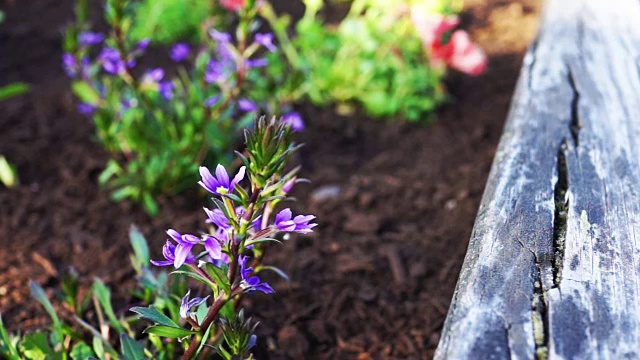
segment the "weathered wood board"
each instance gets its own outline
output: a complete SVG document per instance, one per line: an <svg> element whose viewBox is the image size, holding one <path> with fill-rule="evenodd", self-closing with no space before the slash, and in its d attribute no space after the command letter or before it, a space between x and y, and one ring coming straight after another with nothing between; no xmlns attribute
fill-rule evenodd
<svg viewBox="0 0 640 360"><path fill-rule="evenodd" d="M548 0L542 19L538 37L526 55L509 116L487 185L459 280L435 359L640 359L640 0Z"/></svg>

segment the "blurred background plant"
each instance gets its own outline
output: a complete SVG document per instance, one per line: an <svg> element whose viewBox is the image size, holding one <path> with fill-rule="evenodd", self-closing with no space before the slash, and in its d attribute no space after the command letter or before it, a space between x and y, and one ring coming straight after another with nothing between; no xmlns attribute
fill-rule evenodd
<svg viewBox="0 0 640 360"><path fill-rule="evenodd" d="M213 26L220 28L228 28L229 19L217 1L205 0L144 0L133 3L133 20L130 37L137 42L146 39L151 39L152 43L169 44L179 41L199 42L206 37L206 28Z"/></svg>
<svg viewBox="0 0 640 360"><path fill-rule="evenodd" d="M335 104L339 113L350 114L360 105L371 116L391 119L428 122L432 119L434 110L448 98L442 83L448 66L472 75L479 75L486 66L486 55L466 37L467 43L456 41L452 34L461 32L466 35L462 30L453 31L458 24L456 15L461 9L462 1L438 0L356 0L351 2L348 14L337 24L327 24L322 17L323 0L303 0L306 8L304 15L295 25L295 35L290 37L287 31L291 22L289 15L278 16L268 4L261 9L261 15L268 20L277 35L287 59L278 58L279 54L272 54L267 71L272 76L281 72L283 62L287 62L298 72L290 92L295 95L292 100L308 99L313 103L321 106ZM459 61L451 62L450 57L455 57Z"/></svg>
<svg viewBox="0 0 640 360"><path fill-rule="evenodd" d="M112 157L100 177L100 183L113 190L112 197L116 201L128 198L141 203L150 214L159 212L157 201L158 194L175 194L185 189L196 176L198 166L229 162L228 151L238 144L240 129L255 119L257 112L283 116L299 130L304 126L300 115L292 110L294 105L307 101L320 106L335 105L339 114L350 114L360 108L373 117L426 123L433 119L436 108L448 99L442 80L450 67L473 76L482 73L486 67L486 56L464 30L456 30L461 2L456 0L357 0L350 2L348 14L336 24L325 22L322 11L325 4L322 0L302 0L307 10L294 27L290 16L277 14L268 0L185 1L169 0L154 1L106 0L105 15L109 28L106 34L93 32L88 21L88 0L79 0L74 24L67 29L63 62L67 74L74 79L73 90L81 101L78 111L94 119L98 139ZM178 69L153 68L144 70L136 68L152 39L157 42L194 41L196 45L180 42L173 44L169 55ZM273 32L261 32L268 24Z"/></svg>
<svg viewBox="0 0 640 360"><path fill-rule="evenodd" d="M207 27L207 34L195 50L185 43L175 43L168 56L177 64L177 77L169 78L163 68L141 70L135 67L149 45L150 39L138 40L131 36L137 4L128 0L107 0L105 14L109 29L106 35L92 31L88 21L88 0L80 0L76 8L76 22L68 28L65 38L63 64L66 72L73 80L73 91L81 101L77 110L95 121L97 139L112 156L98 181L113 191L112 196L116 201L128 198L141 203L151 215L159 212L156 196L160 194L175 194L185 189L197 176L197 168L202 164L226 163L230 160L229 153L239 140L240 130L255 120L257 113L282 114L284 108L267 93L254 90L260 68L266 66L267 60L258 56L266 51L278 52L269 33L256 33L255 19L257 10L252 1L235 12L239 21L233 36L228 32Z"/></svg>

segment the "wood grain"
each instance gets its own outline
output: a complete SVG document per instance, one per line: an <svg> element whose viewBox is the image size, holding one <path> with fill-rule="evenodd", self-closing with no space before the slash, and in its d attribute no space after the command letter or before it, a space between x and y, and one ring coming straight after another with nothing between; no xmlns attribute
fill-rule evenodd
<svg viewBox="0 0 640 360"><path fill-rule="evenodd" d="M440 359L640 359L640 157L640 0L548 0L537 39L526 55L510 112L479 211L468 250L435 358Z"/></svg>

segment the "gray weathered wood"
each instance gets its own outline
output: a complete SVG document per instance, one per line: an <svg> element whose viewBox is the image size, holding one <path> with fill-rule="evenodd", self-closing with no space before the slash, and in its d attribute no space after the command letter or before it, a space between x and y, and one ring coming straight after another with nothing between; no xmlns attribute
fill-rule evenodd
<svg viewBox="0 0 640 360"><path fill-rule="evenodd" d="M640 0L548 0L538 37L527 53L508 119L487 185L457 287L435 359L532 359L537 357L555 359L640 359Z"/></svg>

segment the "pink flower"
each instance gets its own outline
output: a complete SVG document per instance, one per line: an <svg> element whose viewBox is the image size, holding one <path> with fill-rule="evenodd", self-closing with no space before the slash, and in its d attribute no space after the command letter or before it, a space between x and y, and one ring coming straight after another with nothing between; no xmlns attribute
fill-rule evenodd
<svg viewBox="0 0 640 360"><path fill-rule="evenodd" d="M453 33L449 42L452 45L453 49L452 55L449 57L448 62L449 66L457 70L470 75L475 76L479 75L485 71L487 67L487 57L483 50L476 44L472 42L468 34L462 30L458 30Z"/></svg>
<svg viewBox="0 0 640 360"><path fill-rule="evenodd" d="M414 6L411 10L411 18L414 26L430 55L432 66L439 67L448 66L464 73L475 76L480 74L487 68L487 57L480 47L472 42L468 34L462 30L453 31L455 27L459 25L459 20L457 16L448 16L430 13L422 7Z"/></svg>
<svg viewBox="0 0 640 360"><path fill-rule="evenodd" d="M442 38L446 33L451 31L460 24L458 17L454 15L448 16L430 13L422 7L414 6L411 10L411 18L414 26L425 46L428 50L435 43L441 43Z"/></svg>
<svg viewBox="0 0 640 360"><path fill-rule="evenodd" d="M245 5L245 0L221 0L221 5L225 8L230 11L239 11L243 9Z"/></svg>

